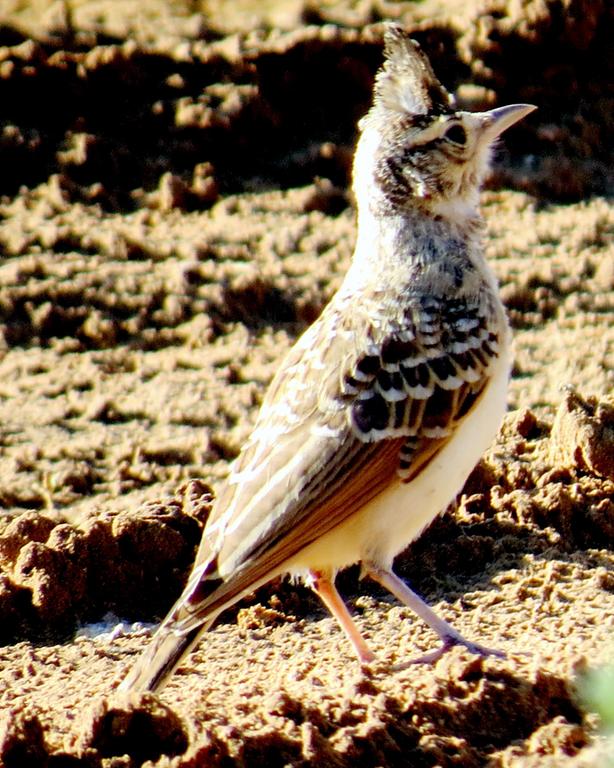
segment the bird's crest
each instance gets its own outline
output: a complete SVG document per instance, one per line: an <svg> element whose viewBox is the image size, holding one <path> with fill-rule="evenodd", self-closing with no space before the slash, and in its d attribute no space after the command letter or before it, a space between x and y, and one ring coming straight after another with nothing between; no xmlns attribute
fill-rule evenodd
<svg viewBox="0 0 614 768"><path fill-rule="evenodd" d="M413 114L440 114L450 112L454 105L453 99L437 78L426 56L422 51L418 43L408 37L400 26L388 24L384 36L384 65L376 77L374 106L398 112Z"/></svg>

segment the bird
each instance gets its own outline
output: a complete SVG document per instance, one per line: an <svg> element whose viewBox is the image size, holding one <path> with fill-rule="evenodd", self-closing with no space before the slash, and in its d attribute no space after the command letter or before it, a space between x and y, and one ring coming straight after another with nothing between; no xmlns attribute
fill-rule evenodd
<svg viewBox="0 0 614 768"><path fill-rule="evenodd" d="M384 30L384 62L375 77L372 106L361 120L353 167L353 189L358 213L355 252L341 286L316 320L289 350L266 392L253 429L230 468L203 531L201 543L185 589L118 688L126 692L160 691L181 661L224 610L275 577L288 574L309 584L339 623L363 668L377 661L334 584L338 570L360 562L362 575L370 577L416 613L440 638L440 646L415 661L436 662L451 646L462 645L472 653L505 655L467 639L441 618L392 570L393 561L456 497L495 436L505 411L511 363L510 330L493 271L485 260L479 194L498 136L536 108L530 104L514 104L480 112L462 111L436 76L424 51L399 24L387 23Z"/></svg>

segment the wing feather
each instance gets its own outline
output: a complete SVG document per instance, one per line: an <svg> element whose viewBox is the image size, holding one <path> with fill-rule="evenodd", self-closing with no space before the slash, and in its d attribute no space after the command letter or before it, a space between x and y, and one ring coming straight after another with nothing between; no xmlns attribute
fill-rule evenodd
<svg viewBox="0 0 614 768"><path fill-rule="evenodd" d="M396 480L410 481L427 466L451 436L456 426L475 405L489 380L491 368L498 355L497 319L484 291L469 300L421 297L404 305L403 317L392 309L389 317L378 317L372 306L338 307L331 305L290 351L269 388L253 432L233 466L204 533L196 568L190 581L194 588L193 598L185 603L192 621L232 603L236 597L263 580L303 548L338 525ZM202 580L211 577L211 594L203 594Z"/></svg>

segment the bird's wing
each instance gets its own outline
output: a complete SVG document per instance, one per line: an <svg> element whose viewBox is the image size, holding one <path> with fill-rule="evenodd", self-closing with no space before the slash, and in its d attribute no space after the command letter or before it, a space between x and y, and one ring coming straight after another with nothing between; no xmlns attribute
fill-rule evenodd
<svg viewBox="0 0 614 768"><path fill-rule="evenodd" d="M287 560L340 523L386 488L394 480L409 481L423 470L454 432L455 427L473 407L489 380L500 342L493 308L488 304L487 291L470 300L420 297L404 306L402 316L377 317L368 305L340 311L332 304L291 350L271 384L253 432L236 461L206 526L196 565L185 593L183 617L189 625L229 603L271 574Z"/></svg>
<svg viewBox="0 0 614 768"><path fill-rule="evenodd" d="M331 305L290 351L269 388L253 432L234 464L203 534L203 540L185 596L183 616L189 624L226 605L271 574L288 559L334 527L381 492L392 480L409 481L422 471L452 435L457 424L470 412L488 382L501 340L497 334L494 313L486 291L469 300L422 297L405 305L402 317L378 318L370 306L349 314Z"/></svg>

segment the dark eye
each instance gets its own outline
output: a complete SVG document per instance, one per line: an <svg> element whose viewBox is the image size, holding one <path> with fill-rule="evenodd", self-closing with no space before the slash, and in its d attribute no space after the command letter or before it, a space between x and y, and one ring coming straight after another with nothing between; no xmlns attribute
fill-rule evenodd
<svg viewBox="0 0 614 768"><path fill-rule="evenodd" d="M467 137L466 132L463 126L459 124L454 124L446 130L444 135L446 139L452 142L460 145L464 145L466 141Z"/></svg>

